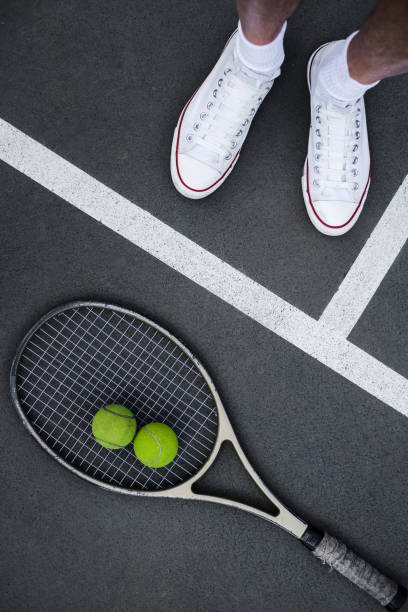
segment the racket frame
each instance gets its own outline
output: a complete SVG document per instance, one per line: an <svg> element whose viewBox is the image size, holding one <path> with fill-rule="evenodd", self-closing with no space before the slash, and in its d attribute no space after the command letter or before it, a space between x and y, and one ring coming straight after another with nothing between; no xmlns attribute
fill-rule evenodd
<svg viewBox="0 0 408 612"><path fill-rule="evenodd" d="M10 381L10 390L13 403L24 425L33 437L48 454L66 468L78 476L105 489L113 492L137 496L176 498L187 500L198 500L217 503L243 510L273 523L300 539L307 529L308 525L289 510L282 503L265 484L253 468L246 456L236 436L212 379L201 363L195 356L179 339L155 322L144 316L122 307L103 302L89 301L74 301L53 309L44 315L30 328L19 345L11 366ZM19 363L27 344L33 335L49 320L64 311L86 307L106 309L132 317L150 326L177 345L194 364L204 379L213 397L217 410L218 416L217 433L214 445L207 459L196 473L179 485L157 491L147 491L131 489L103 482L78 469L52 450L35 430L27 418L19 401L16 379ZM227 441L232 444L238 457L251 478L270 502L277 508L278 512L276 516L262 510L237 501L217 496L193 492L193 486L208 470L214 462L219 453L222 444Z"/></svg>

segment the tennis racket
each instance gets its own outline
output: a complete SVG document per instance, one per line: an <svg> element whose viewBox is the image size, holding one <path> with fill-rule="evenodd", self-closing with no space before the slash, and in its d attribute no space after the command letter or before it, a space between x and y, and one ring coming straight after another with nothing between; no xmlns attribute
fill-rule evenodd
<svg viewBox="0 0 408 612"><path fill-rule="evenodd" d="M19 346L11 371L11 393L14 404L24 424L35 439L54 459L79 476L106 489L137 496L168 497L215 502L247 511L281 527L296 538L324 563L328 564L369 594L388 610L399 610L406 598L406 590L371 566L335 538L309 525L282 504L263 482L249 463L235 435L216 389L204 367L178 339L149 319L128 310L108 304L89 302L74 302L53 310L40 319L27 334ZM175 460L166 467L154 469L142 465L134 456L132 446L117 450L110 450L99 445L92 436L91 424L93 416L100 407L110 403L124 404L134 412L139 427L153 421L163 422L171 426L178 436L179 451ZM237 501L193 492L192 486L212 465L224 441L230 441L249 475L277 510L271 514Z"/></svg>

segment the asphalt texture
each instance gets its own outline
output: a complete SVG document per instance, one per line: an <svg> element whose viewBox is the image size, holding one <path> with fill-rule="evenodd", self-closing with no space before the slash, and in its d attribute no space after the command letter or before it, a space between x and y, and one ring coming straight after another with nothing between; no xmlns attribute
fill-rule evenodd
<svg viewBox="0 0 408 612"><path fill-rule="evenodd" d="M387 406L5 164L1 162L1 353L2 443L0 447L1 495L0 610L7 612L99 611L208 612L319 612L370 611L379 608L369 597L317 562L298 542L270 524L241 512L211 504L137 498L108 493L72 475L46 455L24 429L10 401L8 376L12 357L23 334L45 311L76 298L109 301L145 314L176 334L199 356L212 375L240 439L254 465L276 494L306 520L327 529L400 582L408 584L408 420ZM314 317L320 316L407 172L408 150L401 121L406 122L407 76L388 80L367 94L367 109L373 161L373 178L367 205L355 229L335 241L316 232L306 217L300 186L309 122L305 67L310 54L321 42L342 38L362 25L375 2L306 0L289 22L283 73L257 117L232 176L208 201L185 201L173 188L168 170L171 138L182 106L210 69L237 21L233 2L142 2L132 0L112 1L32 0L23 3L4 1L0 8L0 45L2 70L1 117ZM407 252L404 248L350 336L351 341L407 377ZM230 495L257 504L259 497L228 446L200 485L206 491Z"/></svg>

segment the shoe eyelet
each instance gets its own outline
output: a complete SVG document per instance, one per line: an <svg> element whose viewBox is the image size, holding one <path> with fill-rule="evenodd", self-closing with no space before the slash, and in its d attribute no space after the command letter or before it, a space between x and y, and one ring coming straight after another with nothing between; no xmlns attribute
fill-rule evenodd
<svg viewBox="0 0 408 612"><path fill-rule="evenodd" d="M358 143L354 144L352 151L355 152L358 150L358 144L356 144Z"/></svg>
<svg viewBox="0 0 408 612"><path fill-rule="evenodd" d="M320 171L318 166L315 166L314 168L314 172L317 174L319 174Z"/></svg>
<svg viewBox="0 0 408 612"><path fill-rule="evenodd" d="M358 128L360 127L360 122L361 121L357 120L355 122L355 127Z"/></svg>
<svg viewBox="0 0 408 612"><path fill-rule="evenodd" d="M316 142L315 146L317 150L320 150L321 148L321 144L323 143L319 142Z"/></svg>
<svg viewBox="0 0 408 612"><path fill-rule="evenodd" d="M244 128L247 124L248 126L249 120L250 119L245 119L243 123L242 124L242 125Z"/></svg>
<svg viewBox="0 0 408 612"><path fill-rule="evenodd" d="M355 137L357 141L360 137L360 132L356 131L355 136Z"/></svg>
<svg viewBox="0 0 408 612"><path fill-rule="evenodd" d="M321 137L321 134L319 129L315 129L317 130L315 132L316 136Z"/></svg>
<svg viewBox="0 0 408 612"><path fill-rule="evenodd" d="M263 97L261 96L258 97L258 101L259 105L263 100Z"/></svg>
<svg viewBox="0 0 408 612"><path fill-rule="evenodd" d="M316 116L316 117L315 119L318 124L321 124L321 120L320 116Z"/></svg>
<svg viewBox="0 0 408 612"><path fill-rule="evenodd" d="M210 110L214 105L214 103L210 101L210 102L207 103L207 109Z"/></svg>
<svg viewBox="0 0 408 612"><path fill-rule="evenodd" d="M192 142L193 138L193 135L191 134L187 134L186 137L187 142Z"/></svg>
<svg viewBox="0 0 408 612"><path fill-rule="evenodd" d="M243 131L242 129L239 129L235 135L236 137L240 137L242 135Z"/></svg>
<svg viewBox="0 0 408 612"><path fill-rule="evenodd" d="M321 109L321 105L317 105L315 108L315 110L317 114L319 113Z"/></svg>
<svg viewBox="0 0 408 612"><path fill-rule="evenodd" d="M321 155L319 154L315 154L315 161L319 161L321 157Z"/></svg>
<svg viewBox="0 0 408 612"><path fill-rule="evenodd" d="M354 177L358 175L358 171L357 169L353 169L352 172L352 174Z"/></svg>
<svg viewBox="0 0 408 612"><path fill-rule="evenodd" d="M358 183L354 183L353 188L354 191L357 191L359 187L359 184Z"/></svg>
<svg viewBox="0 0 408 612"><path fill-rule="evenodd" d="M221 87L222 85L223 80L221 77L218 81L218 86Z"/></svg>
<svg viewBox="0 0 408 612"><path fill-rule="evenodd" d="M224 159L228 161L229 160L232 158L232 154L230 153L228 153L225 157Z"/></svg>
<svg viewBox="0 0 408 612"><path fill-rule="evenodd" d="M236 148L237 144L238 143L234 140L232 141L231 142L231 149L232 149Z"/></svg>
<svg viewBox="0 0 408 612"><path fill-rule="evenodd" d="M255 114L256 110L255 108L251 108L250 115L251 116L253 116Z"/></svg>
<svg viewBox="0 0 408 612"><path fill-rule="evenodd" d="M193 124L193 129L196 131L198 131L200 127L200 125L198 122Z"/></svg>
<svg viewBox="0 0 408 612"><path fill-rule="evenodd" d="M201 112L203 113L200 113L200 119L203 120L209 115L205 112Z"/></svg>
<svg viewBox="0 0 408 612"><path fill-rule="evenodd" d="M358 158L359 157L355 156L352 163L354 165L358 162Z"/></svg>
<svg viewBox="0 0 408 612"><path fill-rule="evenodd" d="M317 187L321 187L320 186L319 182L315 179L313 181L313 185Z"/></svg>
<svg viewBox="0 0 408 612"><path fill-rule="evenodd" d="M216 98L217 96L218 91L219 90L215 89L213 91L213 97Z"/></svg>
<svg viewBox="0 0 408 612"><path fill-rule="evenodd" d="M264 89L268 92L269 92L271 88L272 87L268 86Z"/></svg>
<svg viewBox="0 0 408 612"><path fill-rule="evenodd" d="M231 73L231 68L228 68L224 70L224 75L226 76L230 71Z"/></svg>

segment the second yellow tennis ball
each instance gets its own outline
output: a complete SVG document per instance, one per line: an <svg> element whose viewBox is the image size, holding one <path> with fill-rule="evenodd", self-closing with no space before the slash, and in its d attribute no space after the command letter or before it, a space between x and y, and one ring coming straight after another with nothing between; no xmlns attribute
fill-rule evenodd
<svg viewBox="0 0 408 612"><path fill-rule="evenodd" d="M104 447L111 449L119 449L128 445L134 438L136 431L136 419L132 412L124 406L116 404L109 404L100 409L95 415L92 422L92 432L97 442Z"/></svg>
<svg viewBox="0 0 408 612"><path fill-rule="evenodd" d="M163 467L173 461L177 454L178 450L178 440L176 435L170 427L162 423L155 422L144 426L139 431L134 441L134 452L138 459L145 465L154 468L158 468Z"/></svg>

